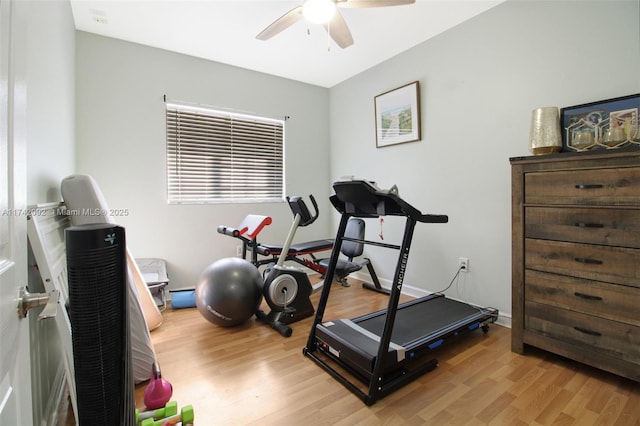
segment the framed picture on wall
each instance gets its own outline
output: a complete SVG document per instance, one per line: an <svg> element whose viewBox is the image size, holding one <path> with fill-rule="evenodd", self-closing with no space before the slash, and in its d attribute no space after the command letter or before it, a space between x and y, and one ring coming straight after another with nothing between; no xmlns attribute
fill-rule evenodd
<svg viewBox="0 0 640 426"><path fill-rule="evenodd" d="M376 147L379 148L408 142L419 141L421 138L420 111L419 80L386 92L374 97L376 128Z"/></svg>

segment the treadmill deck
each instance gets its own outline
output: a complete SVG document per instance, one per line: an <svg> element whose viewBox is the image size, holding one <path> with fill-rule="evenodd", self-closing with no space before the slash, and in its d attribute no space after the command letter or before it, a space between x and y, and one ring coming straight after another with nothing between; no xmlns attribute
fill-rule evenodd
<svg viewBox="0 0 640 426"><path fill-rule="evenodd" d="M456 336L463 332L474 330L490 322L494 322L498 312L491 308L479 308L448 298L440 294L433 294L398 305L388 355L383 360L383 369L387 374L401 369L404 362L423 355L425 351L429 351L441 345L445 339ZM349 320L345 319L325 322L316 326L316 337L319 342L319 349L353 368L358 375L366 378L370 376L377 356L386 316L386 309Z"/></svg>

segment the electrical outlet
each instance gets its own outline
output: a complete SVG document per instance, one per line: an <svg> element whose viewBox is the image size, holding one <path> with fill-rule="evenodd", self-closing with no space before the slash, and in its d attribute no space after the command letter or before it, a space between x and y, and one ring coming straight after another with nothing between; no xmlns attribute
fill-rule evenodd
<svg viewBox="0 0 640 426"><path fill-rule="evenodd" d="M469 259L467 258L460 257L459 260L459 267L460 271L464 272L468 272L469 270Z"/></svg>
<svg viewBox="0 0 640 426"><path fill-rule="evenodd" d="M236 247L236 256L241 257L242 257L242 255L243 247L240 245Z"/></svg>

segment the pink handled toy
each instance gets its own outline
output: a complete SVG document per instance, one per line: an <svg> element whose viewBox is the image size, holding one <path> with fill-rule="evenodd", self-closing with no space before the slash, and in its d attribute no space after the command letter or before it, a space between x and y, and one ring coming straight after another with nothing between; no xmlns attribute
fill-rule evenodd
<svg viewBox="0 0 640 426"><path fill-rule="evenodd" d="M147 409L152 410L164 407L170 399L172 395L172 387L171 383L163 379L161 373L158 363L157 362L152 364L152 368L151 379L144 392L144 403Z"/></svg>

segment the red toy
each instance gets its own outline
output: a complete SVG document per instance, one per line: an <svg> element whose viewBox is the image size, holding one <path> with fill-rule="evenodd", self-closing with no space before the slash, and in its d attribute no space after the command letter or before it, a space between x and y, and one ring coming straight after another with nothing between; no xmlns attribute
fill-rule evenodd
<svg viewBox="0 0 640 426"><path fill-rule="evenodd" d="M163 407L170 401L172 394L172 387L171 383L163 379L161 373L158 363L157 362L152 364L152 368L151 379L144 392L144 403L147 409L150 410L158 409Z"/></svg>

